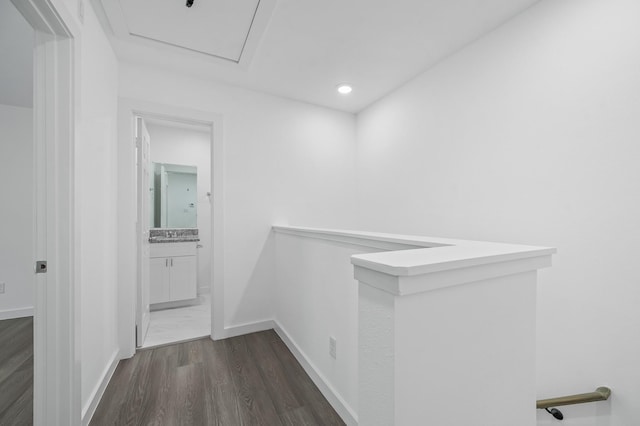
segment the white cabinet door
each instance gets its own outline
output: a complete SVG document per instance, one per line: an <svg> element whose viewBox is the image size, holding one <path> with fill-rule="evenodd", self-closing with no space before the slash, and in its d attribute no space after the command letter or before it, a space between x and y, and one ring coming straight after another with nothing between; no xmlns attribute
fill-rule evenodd
<svg viewBox="0 0 640 426"><path fill-rule="evenodd" d="M166 258L150 258L150 304L166 302L170 301L170 259Z"/></svg>
<svg viewBox="0 0 640 426"><path fill-rule="evenodd" d="M171 272L170 301L193 299L197 297L196 264L196 256L184 256L180 257L174 257L170 259L171 265Z"/></svg>

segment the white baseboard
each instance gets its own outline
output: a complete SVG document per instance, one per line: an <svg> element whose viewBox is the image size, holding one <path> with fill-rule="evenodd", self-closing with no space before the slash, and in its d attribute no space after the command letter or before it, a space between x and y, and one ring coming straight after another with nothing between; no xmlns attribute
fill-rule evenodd
<svg viewBox="0 0 640 426"><path fill-rule="evenodd" d="M225 327L222 336L216 336L216 340L229 338L243 335L261 331L269 330L275 328L275 322L272 320L264 320L255 322L238 325L237 326Z"/></svg>
<svg viewBox="0 0 640 426"><path fill-rule="evenodd" d="M278 322L274 320L275 325L274 329L292 353L321 392L348 426L358 426L357 415L337 391L333 387L324 376L314 365L299 347L295 343L286 331Z"/></svg>
<svg viewBox="0 0 640 426"><path fill-rule="evenodd" d="M96 386L91 394L82 411L82 425L87 426L90 422L104 393L109 382L115 371L119 361L119 352L116 350L112 356L106 368L103 373L102 379Z"/></svg>
<svg viewBox="0 0 640 426"><path fill-rule="evenodd" d="M0 320L13 319L18 318L29 317L34 315L34 307L27 307L25 308L13 309L0 311Z"/></svg>

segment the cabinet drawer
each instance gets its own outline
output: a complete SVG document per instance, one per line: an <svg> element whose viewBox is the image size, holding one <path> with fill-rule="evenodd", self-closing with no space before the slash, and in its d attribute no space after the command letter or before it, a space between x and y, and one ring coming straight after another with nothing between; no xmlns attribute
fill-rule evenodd
<svg viewBox="0 0 640 426"><path fill-rule="evenodd" d="M179 242L177 243L158 243L150 244L150 257L153 258L163 257L184 256L195 256L197 251L196 246L197 242Z"/></svg>

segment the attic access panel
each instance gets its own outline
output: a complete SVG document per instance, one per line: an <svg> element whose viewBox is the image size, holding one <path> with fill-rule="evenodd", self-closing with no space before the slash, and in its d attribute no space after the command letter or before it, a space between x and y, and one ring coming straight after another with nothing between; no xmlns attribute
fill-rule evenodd
<svg viewBox="0 0 640 426"><path fill-rule="evenodd" d="M195 0L192 7L187 8L184 0L120 0L120 5L129 35L138 37L239 63L261 0Z"/></svg>

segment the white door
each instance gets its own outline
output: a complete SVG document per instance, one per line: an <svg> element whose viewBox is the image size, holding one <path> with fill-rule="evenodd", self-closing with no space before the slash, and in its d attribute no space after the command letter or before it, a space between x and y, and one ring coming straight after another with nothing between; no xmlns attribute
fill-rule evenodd
<svg viewBox="0 0 640 426"><path fill-rule="evenodd" d="M150 177L151 162L150 157L150 137L142 117L136 117L136 132L137 188L138 210L137 221L138 243L138 270L136 330L136 345L139 347L143 345L149 325L150 319L150 247L149 238L150 196L151 192Z"/></svg>

